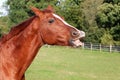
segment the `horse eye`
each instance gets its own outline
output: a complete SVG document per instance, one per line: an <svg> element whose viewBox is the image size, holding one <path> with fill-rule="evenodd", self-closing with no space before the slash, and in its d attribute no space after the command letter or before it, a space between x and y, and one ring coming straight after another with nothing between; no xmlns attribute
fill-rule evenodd
<svg viewBox="0 0 120 80"><path fill-rule="evenodd" d="M50 19L49 22L49 23L53 23L54 21L54 19Z"/></svg>

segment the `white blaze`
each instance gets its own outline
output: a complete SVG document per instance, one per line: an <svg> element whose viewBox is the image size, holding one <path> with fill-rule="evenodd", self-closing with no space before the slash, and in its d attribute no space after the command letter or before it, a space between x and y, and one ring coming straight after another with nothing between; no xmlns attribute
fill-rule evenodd
<svg viewBox="0 0 120 80"><path fill-rule="evenodd" d="M74 29L79 32L81 36L79 37L83 37L84 36L85 38L85 32L81 31L74 27L69 24L65 21L59 16L55 14L53 14L53 16L61 21L66 25Z"/></svg>
<svg viewBox="0 0 120 80"><path fill-rule="evenodd" d="M55 17L64 23L64 24L77 30L77 29L69 24L65 21L59 16L55 14L52 15Z"/></svg>

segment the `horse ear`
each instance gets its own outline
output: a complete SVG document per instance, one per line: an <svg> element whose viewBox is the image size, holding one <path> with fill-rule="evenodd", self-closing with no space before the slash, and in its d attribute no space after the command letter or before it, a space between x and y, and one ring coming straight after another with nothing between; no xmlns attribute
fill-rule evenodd
<svg viewBox="0 0 120 80"><path fill-rule="evenodd" d="M31 10L37 15L35 16L40 16L42 13L42 11L35 7L31 7Z"/></svg>
<svg viewBox="0 0 120 80"><path fill-rule="evenodd" d="M54 10L52 6L50 5L48 5L47 10L51 10L49 11L54 12Z"/></svg>

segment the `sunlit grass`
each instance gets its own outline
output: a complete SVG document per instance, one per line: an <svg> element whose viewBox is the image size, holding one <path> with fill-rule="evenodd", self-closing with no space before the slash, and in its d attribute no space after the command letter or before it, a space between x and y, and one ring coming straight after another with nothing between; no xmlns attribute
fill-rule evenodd
<svg viewBox="0 0 120 80"><path fill-rule="evenodd" d="M46 47L42 47L39 52L32 64L29 68L26 73L26 80L120 80L120 54L118 53L111 53L95 51L86 50L69 48L67 47L52 47L48 48Z"/></svg>

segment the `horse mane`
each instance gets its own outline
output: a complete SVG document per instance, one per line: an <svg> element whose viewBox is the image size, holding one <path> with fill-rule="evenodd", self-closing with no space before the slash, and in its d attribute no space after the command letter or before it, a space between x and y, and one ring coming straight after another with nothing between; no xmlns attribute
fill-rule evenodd
<svg viewBox="0 0 120 80"><path fill-rule="evenodd" d="M6 35L3 35L1 39L0 40L0 44L6 41L7 41L13 37L18 34L26 28L27 28L27 26L32 22L30 21L34 21L32 20L37 16L34 16L30 18L21 23L17 25L12 28L11 28L10 32Z"/></svg>

